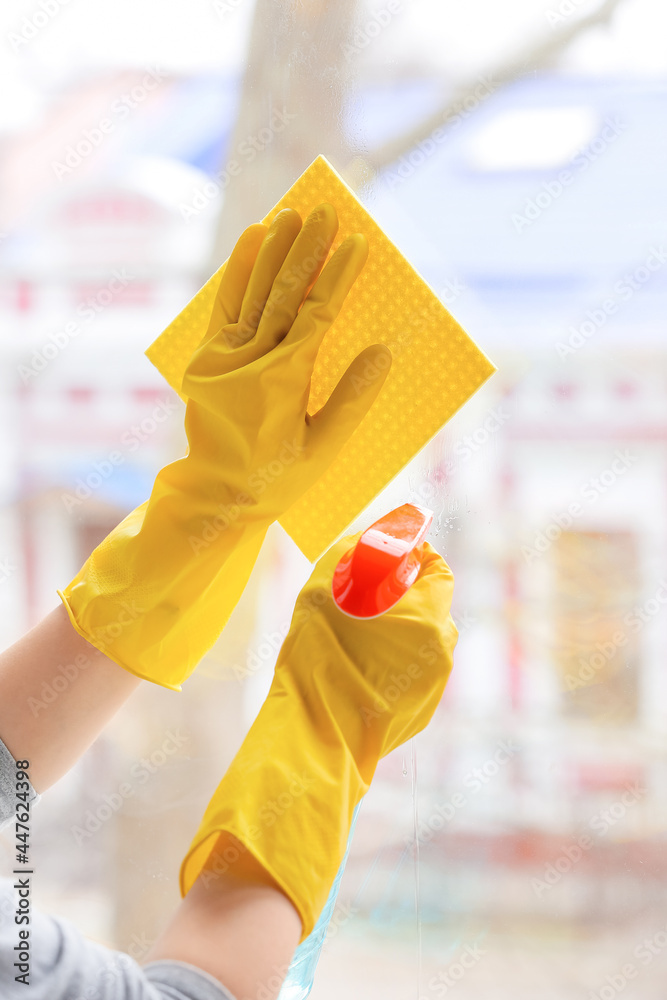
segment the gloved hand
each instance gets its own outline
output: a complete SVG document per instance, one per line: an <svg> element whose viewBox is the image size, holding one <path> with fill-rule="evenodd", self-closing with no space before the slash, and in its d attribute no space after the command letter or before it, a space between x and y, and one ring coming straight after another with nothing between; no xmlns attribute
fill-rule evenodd
<svg viewBox="0 0 667 1000"><path fill-rule="evenodd" d="M366 239L358 233L345 240L322 270L337 229L336 213L330 205L321 205L302 225L299 214L288 208L277 215L270 227L254 225L241 236L224 270L208 330L192 358L183 378L183 392L188 396L185 424L189 447L187 456L165 467L157 477L149 500L136 509L100 544L71 583L59 593L78 632L131 673L177 690L218 637L244 588L268 526L320 477L370 408L384 380L359 378L370 360L378 372L389 367L381 356L390 354L382 345L365 349L350 366L324 407L314 417L306 413L310 380L320 342L337 315L367 256Z"/></svg>
<svg viewBox="0 0 667 1000"><path fill-rule="evenodd" d="M245 740L213 796L181 869L181 891L185 895L200 874L205 885L233 866L239 847L219 835L229 835L247 849L290 899L302 918L302 941L317 922L344 854L354 808L368 789L379 759L424 728L434 713L450 673L457 632L450 613L454 577L446 564L427 542L422 546L420 575L409 591L389 611L374 619L354 619L342 613L333 600L331 589L334 568L356 538L338 542L319 562L297 601L290 629L280 652L271 689Z"/></svg>

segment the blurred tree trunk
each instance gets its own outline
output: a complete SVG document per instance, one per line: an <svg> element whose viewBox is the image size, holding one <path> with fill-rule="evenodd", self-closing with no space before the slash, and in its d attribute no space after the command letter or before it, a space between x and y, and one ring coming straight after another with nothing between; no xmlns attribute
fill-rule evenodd
<svg viewBox="0 0 667 1000"><path fill-rule="evenodd" d="M196 831L210 797L236 753L247 731L243 684L234 667L244 668L248 655L260 642L255 633L261 581L270 573L275 557L275 537L267 539L242 597L214 648L207 655L179 694L144 683L115 723L115 743L124 758L117 764L118 772L134 789L114 818L115 857L113 862L115 913L113 933L115 945L140 960L179 904L178 876L180 863ZM170 740L168 750L179 747L162 762L164 739Z"/></svg>
<svg viewBox="0 0 667 1000"><path fill-rule="evenodd" d="M219 643L179 696L145 686L125 712L133 736L127 750L127 769L158 750L171 730L188 734L184 750L152 774L139 794L129 799L115 820L116 864L114 941L140 959L148 942L153 940L178 901L178 868L209 798L245 734L243 684L228 669L235 663L244 663L256 628L259 581L272 572L275 538L265 544L252 578ZM261 219L319 153L323 153L342 171L350 159L343 128L344 102L350 89L350 66L343 48L351 34L356 0L257 0L238 116L226 164L229 175L212 263L217 269L246 225ZM150 893L137 891L149 879ZM240 167L235 174L230 169L235 162Z"/></svg>
<svg viewBox="0 0 667 1000"><path fill-rule="evenodd" d="M352 45L358 0L257 0L239 111L226 166L230 171L211 264L217 268L229 253L240 232L252 222L262 218L318 153L324 153L353 186L399 159L437 127L444 127L464 108L485 103L475 96L479 78L464 86L437 111L352 164L353 153L344 129L345 101L352 84L352 70L360 60L346 58L346 47ZM594 11L569 20L562 28L531 44L501 65L489 69L490 93L528 74L550 70L571 44L587 31L607 24L623 0L604 0Z"/></svg>
<svg viewBox="0 0 667 1000"><path fill-rule="evenodd" d="M337 169L343 170L351 156L344 130L344 103L350 88L351 61L346 59L344 46L350 42L358 0L257 0L238 116L225 168L238 164L238 174L230 176L217 233L213 262L216 267L227 257L235 241L246 226L262 218L320 152L326 155Z"/></svg>

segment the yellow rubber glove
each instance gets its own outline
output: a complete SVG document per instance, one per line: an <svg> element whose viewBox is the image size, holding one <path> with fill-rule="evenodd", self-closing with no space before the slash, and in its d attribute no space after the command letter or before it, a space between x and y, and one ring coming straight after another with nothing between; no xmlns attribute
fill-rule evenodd
<svg viewBox="0 0 667 1000"><path fill-rule="evenodd" d="M333 569L356 538L340 541L320 560L296 603L290 630L280 651L271 689L250 731L211 800L181 869L181 891L185 895L200 874L205 885L233 867L240 850L233 840L216 842L221 833L237 838L288 896L303 920L302 941L310 932L319 917L344 854L354 808L368 789L379 759L424 728L434 713L450 673L457 632L450 614L453 578L448 566L427 542L421 548L422 567L415 583L393 608L375 619L354 619L340 612L331 594Z"/></svg>
<svg viewBox="0 0 667 1000"><path fill-rule="evenodd" d="M134 511L100 544L71 583L60 594L76 630L128 671L176 691L219 636L245 585L268 527L321 476L373 403L384 379L359 378L370 360L378 372L388 369L383 345L365 349L350 366L323 408L311 418L307 411L310 378L320 344L364 264L368 252L365 237L356 233L344 241L322 270L339 225L332 205L321 205L302 224L299 214L288 208L277 215L271 226L253 225L240 238L225 269L207 333L191 359L182 382L187 401L185 424L189 447L187 456L165 467L157 477L149 500Z"/></svg>

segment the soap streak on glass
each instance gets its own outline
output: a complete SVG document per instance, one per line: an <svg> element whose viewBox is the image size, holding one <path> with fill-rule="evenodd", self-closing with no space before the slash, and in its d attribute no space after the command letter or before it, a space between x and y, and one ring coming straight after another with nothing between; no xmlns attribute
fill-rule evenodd
<svg viewBox="0 0 667 1000"><path fill-rule="evenodd" d="M420 874L418 804L417 763L417 754L415 737L410 740L411 752L411 777L413 812L414 830L414 867L415 889L415 907L417 926L417 949L418 957L417 980L417 1000L421 997L422 963L422 931L420 901Z"/></svg>

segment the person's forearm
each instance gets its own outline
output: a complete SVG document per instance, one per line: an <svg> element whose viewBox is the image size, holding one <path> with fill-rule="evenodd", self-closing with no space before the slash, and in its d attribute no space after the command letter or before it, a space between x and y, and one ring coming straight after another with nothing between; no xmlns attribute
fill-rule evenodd
<svg viewBox="0 0 667 1000"><path fill-rule="evenodd" d="M0 737L16 759L30 760L30 778L37 791L42 792L66 773L90 745L131 693L141 682L91 645L75 631L63 606L59 606L0 656Z"/></svg>
<svg viewBox="0 0 667 1000"><path fill-rule="evenodd" d="M143 960L144 964L165 959L186 962L211 974L239 1000L273 1000L278 994L301 935L301 921L295 908L271 877L245 848L231 836L223 834L217 840L202 874L182 901L168 926Z"/></svg>

